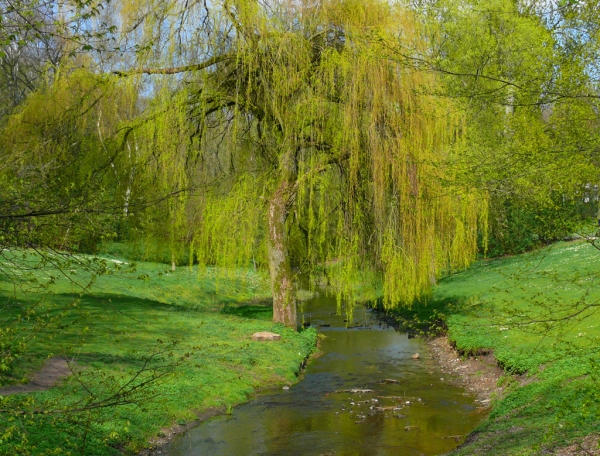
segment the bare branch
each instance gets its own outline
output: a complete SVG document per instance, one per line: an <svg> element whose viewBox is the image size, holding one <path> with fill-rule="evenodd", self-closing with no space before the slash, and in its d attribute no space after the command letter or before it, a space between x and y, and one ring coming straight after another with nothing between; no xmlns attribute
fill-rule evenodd
<svg viewBox="0 0 600 456"><path fill-rule="evenodd" d="M181 66L177 67L159 68L148 68L136 69L128 71L113 71L113 74L122 77L139 74L161 74L165 75L172 74L177 74L187 72L199 71L231 58L229 54L225 54L212 57L200 63Z"/></svg>

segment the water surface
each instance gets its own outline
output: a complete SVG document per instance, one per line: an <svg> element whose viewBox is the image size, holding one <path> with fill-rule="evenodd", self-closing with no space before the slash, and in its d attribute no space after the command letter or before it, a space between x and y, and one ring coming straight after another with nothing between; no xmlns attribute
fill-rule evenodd
<svg viewBox="0 0 600 456"><path fill-rule="evenodd" d="M327 336L321 343L321 355L310 362L301 381L287 390L278 389L258 395L250 402L235 408L232 415L215 417L201 424L173 442L167 450L170 456L303 455L358 455L362 456L407 455L438 455L454 449L483 417L476 407L473 397L460 388L451 385L436 367L423 341L398 332L378 320L376 313L362 307L355 309L353 322L345 322L343 316L335 315L335 300L325 297L317 297L304 304L303 317ZM418 360L411 358L416 352L420 355Z"/></svg>

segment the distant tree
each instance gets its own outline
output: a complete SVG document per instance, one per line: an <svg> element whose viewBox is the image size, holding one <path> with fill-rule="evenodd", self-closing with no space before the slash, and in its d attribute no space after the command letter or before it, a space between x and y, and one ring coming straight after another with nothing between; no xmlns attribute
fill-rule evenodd
<svg viewBox="0 0 600 456"><path fill-rule="evenodd" d="M68 0L0 0L0 120L22 103L27 95L42 86L52 82L65 58L95 50L105 50L110 47L110 40L112 28L100 20L100 13L110 4L109 0L94 0L90 1Z"/></svg>
<svg viewBox="0 0 600 456"><path fill-rule="evenodd" d="M590 214L589 186L597 183L599 160L598 113L600 108L598 86L598 1L552 2L497 0L483 2L472 0L456 1L436 0L419 3L431 47L426 53L412 47L400 56L423 70L438 75L445 87L437 95L451 97L464 112L467 120L467 151L456 163L461 180L487 192L490 198L489 222L490 254L518 253L572 234L580 226L582 217Z"/></svg>

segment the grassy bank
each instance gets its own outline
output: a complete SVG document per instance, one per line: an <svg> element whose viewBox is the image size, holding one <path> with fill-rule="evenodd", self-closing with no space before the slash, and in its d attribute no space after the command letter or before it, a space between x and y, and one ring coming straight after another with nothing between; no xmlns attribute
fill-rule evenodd
<svg viewBox="0 0 600 456"><path fill-rule="evenodd" d="M494 403L489 419L478 428L468 444L456 451L457 455L547 454L588 434L600 431L599 371L600 361L600 275L600 251L585 242L558 243L530 254L481 261L468 270L442 280L426 305L419 304L409 314L422 318L441 315L447 323L449 340L464 354L491 350L508 374L501 381L512 384L507 395ZM528 379L523 386L517 385L510 374L525 374Z"/></svg>
<svg viewBox="0 0 600 456"><path fill-rule="evenodd" d="M8 322L29 305L35 312L14 325L24 338L32 327L38 330L17 363L0 377L4 384L18 382L39 368L48 356L69 355L77 374L46 391L0 398L0 409L26 411L25 415L5 414L0 427L0 454L79 454L110 455L134 452L142 448L165 427L194 420L198 413L216 406L226 410L244 401L258 388L294 382L302 361L315 347L317 333L313 330L297 333L272 323L266 281L254 272L218 279L211 270L199 277L196 269L182 268L172 273L166 265L139 262L136 266L105 257L105 274L97 278L89 293L82 293L77 283L86 284L92 276L74 263L66 277L50 264L28 271L21 263L16 275L28 277L23 283L51 283L37 291L29 285L24 293L9 280L0 283L3 322ZM253 342L250 335L258 331L275 331L283 336L279 342ZM1 267L12 268L11 261L5 257ZM38 264L40 259L33 255L30 264Z"/></svg>

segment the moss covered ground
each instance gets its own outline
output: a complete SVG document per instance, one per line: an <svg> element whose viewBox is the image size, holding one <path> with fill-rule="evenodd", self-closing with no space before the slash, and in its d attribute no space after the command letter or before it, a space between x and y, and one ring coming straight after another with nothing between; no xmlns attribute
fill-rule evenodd
<svg viewBox="0 0 600 456"><path fill-rule="evenodd" d="M28 335L28 326L38 331L16 364L0 376L3 384L19 382L40 367L45 359L54 356L69 356L77 373L49 390L24 395L0 397L1 409L30 411L24 415L4 414L5 420L0 425L0 454L79 454L108 455L137 452L161 432L161 428L193 421L199 412L215 407L227 410L244 401L257 389L294 382L302 362L316 346L316 332L311 329L298 333L273 323L267 284L263 277L252 271L220 278L210 270L199 273L196 268L183 267L172 273L164 264L140 262L135 265L105 257L106 273L98 277L89 292L82 293L77 283L87 283L91 274L74 264L65 276L49 264L27 271L21 258L17 275L27 276L26 283L51 283L37 291L29 285L24 293L11 280L0 283L3 322L8 322L29 304L35 311L16 325L22 337ZM279 342L254 342L250 337L256 331L273 331L283 335ZM2 268L11 268L13 263L5 252ZM39 265L39 259L32 253L31 263ZM51 411L46 414L37 414L39 410Z"/></svg>
<svg viewBox="0 0 600 456"><path fill-rule="evenodd" d="M495 399L489 419L480 425L467 444L452 454L459 455L511 455L548 454L586 435L600 431L599 369L600 365L600 251L588 243L581 241L557 244L523 255L480 261L468 270L442 279L427 303L416 304L409 314L420 319L435 317L446 321L449 340L464 354L492 350L507 375L500 381L511 384L505 397ZM510 374L526 375L527 381L520 387Z"/></svg>

